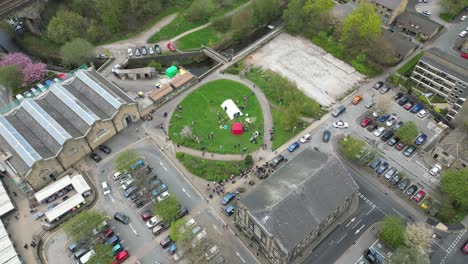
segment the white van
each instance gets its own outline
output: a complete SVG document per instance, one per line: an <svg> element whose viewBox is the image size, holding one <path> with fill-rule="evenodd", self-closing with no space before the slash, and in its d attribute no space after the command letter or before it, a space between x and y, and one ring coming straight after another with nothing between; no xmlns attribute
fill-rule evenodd
<svg viewBox="0 0 468 264"><path fill-rule="evenodd" d="M81 257L79 261L80 264L84 264L88 262L95 253L94 250L92 250L90 251Z"/></svg>
<svg viewBox="0 0 468 264"><path fill-rule="evenodd" d="M113 180L115 181L119 180L122 174L120 171L116 171L113 175Z"/></svg>
<svg viewBox="0 0 468 264"><path fill-rule="evenodd" d="M110 187L109 189L108 185L106 181L103 181L102 184L103 191L104 195L109 195L111 192Z"/></svg>

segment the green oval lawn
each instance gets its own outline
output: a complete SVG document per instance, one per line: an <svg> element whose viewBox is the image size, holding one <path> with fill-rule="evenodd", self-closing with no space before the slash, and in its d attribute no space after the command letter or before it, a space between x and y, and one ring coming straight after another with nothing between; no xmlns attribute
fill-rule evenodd
<svg viewBox="0 0 468 264"><path fill-rule="evenodd" d="M251 152L262 146L263 142L263 114L259 103L256 97L252 94L251 90L242 84L231 80L216 80L206 84L189 94L181 103L183 109L181 113L176 109L172 116L172 123L169 129L169 135L174 142L192 148L200 150L204 147L207 152L240 154L243 148L246 148L246 152ZM244 105L243 116L230 120L221 105L226 99L232 99L239 107ZM231 132L231 124L235 122L241 122L247 128L242 135L233 135ZM256 144L249 142L256 130L261 134ZM245 120L247 114L251 121L249 126ZM209 140L211 130L214 134L214 138ZM224 124L228 126L228 129L221 128ZM200 143L197 142L194 136L198 137ZM244 100L243 96L247 96L247 100ZM220 119L217 116L219 111ZM181 118L176 117L177 113Z"/></svg>

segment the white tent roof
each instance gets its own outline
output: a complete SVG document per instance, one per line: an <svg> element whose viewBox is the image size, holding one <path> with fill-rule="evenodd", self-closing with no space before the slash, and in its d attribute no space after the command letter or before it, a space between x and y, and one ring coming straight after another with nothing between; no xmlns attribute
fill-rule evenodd
<svg viewBox="0 0 468 264"><path fill-rule="evenodd" d="M45 213L46 219L50 222L58 218L71 210L71 209L85 201L81 194L76 194L65 201L64 201L55 207Z"/></svg>
<svg viewBox="0 0 468 264"><path fill-rule="evenodd" d="M238 114L242 115L242 113L237 106L233 101L232 99L227 99L229 100L225 100L221 105L221 107L224 109L222 110L227 109L225 110L227 114L231 120L234 119L234 115L237 113L240 113Z"/></svg>
<svg viewBox="0 0 468 264"><path fill-rule="evenodd" d="M86 192L87 191L91 190L90 186L87 183L81 174L77 175L76 175L71 178L71 182L74 188L77 192L77 193L82 194Z"/></svg>
<svg viewBox="0 0 468 264"><path fill-rule="evenodd" d="M41 202L48 198L55 193L59 191L69 185L73 183L72 182L69 175L67 175L47 186L39 191L35 193L35 197L38 202Z"/></svg>
<svg viewBox="0 0 468 264"><path fill-rule="evenodd" d="M0 264L19 264L21 263L18 257L18 255L9 237L4 225L2 221L0 219Z"/></svg>
<svg viewBox="0 0 468 264"><path fill-rule="evenodd" d="M10 199L4 187L2 182L0 180L0 217L9 212L15 208Z"/></svg>

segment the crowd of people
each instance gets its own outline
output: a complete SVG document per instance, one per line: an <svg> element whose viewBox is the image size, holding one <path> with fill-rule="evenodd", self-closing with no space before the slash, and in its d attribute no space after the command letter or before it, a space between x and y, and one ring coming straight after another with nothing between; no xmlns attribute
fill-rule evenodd
<svg viewBox="0 0 468 264"><path fill-rule="evenodd" d="M274 169L270 162L266 162L266 163L260 166L256 165L254 169L253 170L253 174L260 179L264 179L268 177L272 172L273 174Z"/></svg>

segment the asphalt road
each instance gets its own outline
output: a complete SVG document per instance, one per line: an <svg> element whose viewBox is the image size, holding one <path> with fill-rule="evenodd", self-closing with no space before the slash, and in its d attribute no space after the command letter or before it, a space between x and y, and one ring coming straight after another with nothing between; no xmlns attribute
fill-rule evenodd
<svg viewBox="0 0 468 264"><path fill-rule="evenodd" d="M468 262L468 256L461 251L462 245L468 241L468 233L465 229L465 231L453 233L448 233L440 231L435 232L437 236L434 241L433 248L432 246L433 251L430 256L431 263L436 264L445 264L443 263L452 264L463 264Z"/></svg>

